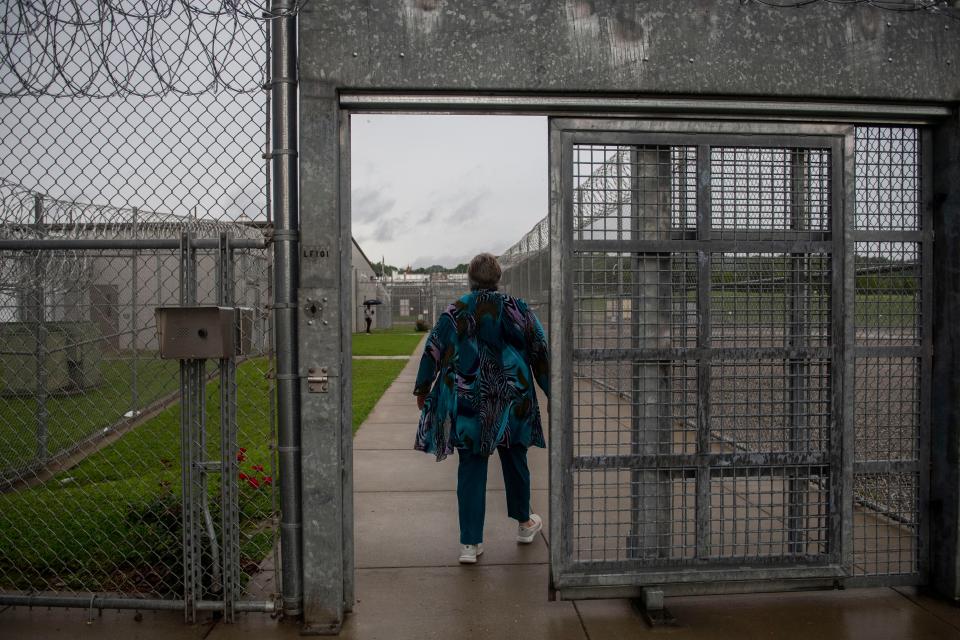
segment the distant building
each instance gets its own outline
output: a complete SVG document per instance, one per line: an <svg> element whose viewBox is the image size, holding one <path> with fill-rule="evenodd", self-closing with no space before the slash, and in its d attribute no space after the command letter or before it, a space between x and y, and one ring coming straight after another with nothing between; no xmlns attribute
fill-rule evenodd
<svg viewBox="0 0 960 640"><path fill-rule="evenodd" d="M365 331L364 310L364 300L379 300L381 304L369 305L373 320L371 327L375 329L386 329L392 326L390 295L381 280L377 276L372 264L360 247L356 240L352 238L352 278L351 293L352 327L353 332Z"/></svg>

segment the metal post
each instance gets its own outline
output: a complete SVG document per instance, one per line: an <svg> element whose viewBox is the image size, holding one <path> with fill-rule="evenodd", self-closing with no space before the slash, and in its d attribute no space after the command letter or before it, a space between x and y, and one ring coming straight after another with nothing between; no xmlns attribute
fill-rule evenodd
<svg viewBox="0 0 960 640"><path fill-rule="evenodd" d="M810 257L803 254L791 253L786 275L787 287L785 294L789 326L787 336L788 346L792 351L807 347L806 324L808 293L808 275L806 271L811 267ZM808 450L807 438L809 433L807 409L809 362L806 358L792 357L788 363L789 408L788 443L791 454ZM806 553L806 510L809 488L809 480L797 479L797 468L788 470L787 521L788 553L798 555ZM806 195L809 189L807 172L809 151L804 149L793 149L787 155L790 184L791 228L799 233L808 229L805 216L808 206Z"/></svg>
<svg viewBox="0 0 960 640"><path fill-rule="evenodd" d="M712 472L707 455L711 453L712 387L712 322L713 314L711 305L712 269L712 255L710 251L701 249L696 253L697 263L697 347L702 351L697 361L697 411L696 415L697 439L697 472L695 488L695 533L696 557L702 560L711 556L711 540ZM711 241L712 231L711 147L701 143L696 150L696 214L697 236L701 241ZM685 179L680 189L686 190ZM686 215L685 208L682 215Z"/></svg>
<svg viewBox="0 0 960 640"><path fill-rule="evenodd" d="M302 606L302 549L300 467L300 393L298 372L296 298L299 269L297 232L299 228L297 139L297 32L293 5L287 0L274 0L271 4L271 61L272 147L269 153L272 164L272 202L274 218L274 255L275 295L273 309L276 332L276 360L278 443L281 501L281 543L283 610L286 615L300 615Z"/></svg>
<svg viewBox="0 0 960 640"><path fill-rule="evenodd" d="M624 238L623 222L625 217L629 220L630 212L630 203L625 203L623 196L624 179L622 162L623 152L617 153L616 172L616 187L614 192L616 200L616 239L620 240ZM616 294L613 311L615 315L614 324L617 328L619 344L622 338L621 333L625 314L624 301L626 293L624 279L624 267L629 265L629 260L618 258L615 264L616 276ZM636 292L631 287L630 296L632 306L638 302L635 297ZM631 340L636 334L636 326L631 322L630 331ZM625 205L629 208L627 212L623 210ZM627 176L628 187L631 183ZM632 157L628 152L627 157ZM632 196L629 202L633 201ZM631 343L631 347L636 346Z"/></svg>
<svg viewBox="0 0 960 640"><path fill-rule="evenodd" d="M531 298L532 288L532 256L530 250L530 240L529 236L525 240L525 244L523 264L524 288L522 297L529 302Z"/></svg>
<svg viewBox="0 0 960 640"><path fill-rule="evenodd" d="M48 333L45 322L45 290L44 286L45 270L41 258L42 252L38 251L34 261L34 277L32 322L34 326L35 348L36 408L36 421L37 459L42 462L48 458L48 427L49 415L47 404L46 352ZM35 224L39 228L44 222L43 195L35 194L34 199Z"/></svg>
<svg viewBox="0 0 960 640"><path fill-rule="evenodd" d="M274 375L268 375L268 386L269 462L270 475L278 478L277 441L277 387ZM267 349L268 362L276 363L274 338L276 334L273 314L268 312L265 319L267 338L265 345ZM276 584L282 584L283 579L279 546L275 542L272 546L273 565L276 569ZM267 261L266 268L266 300L273 300L274 274L274 266ZM270 509L271 514L279 514L277 483L271 486L270 496L271 500ZM256 312L259 318L264 308L261 304L261 299L258 290ZM258 331L258 348L262 343L261 337ZM276 524L276 515L271 516L272 524Z"/></svg>
<svg viewBox="0 0 960 640"><path fill-rule="evenodd" d="M635 361L631 368L631 454L657 455L670 453L672 438L668 417L669 412L670 380L669 363ZM630 149L631 181L630 215L632 236L634 240L662 238L669 229L670 153L659 148L635 148ZM630 348L669 348L669 333L666 338L660 332L670 325L669 291L670 283L670 255L637 255L632 258L635 274L632 292ZM668 474L654 469L635 469L631 469L631 530L628 548L638 558L654 558L668 552L670 543L670 480ZM644 181L656 183L656 189L645 188Z"/></svg>
<svg viewBox="0 0 960 640"><path fill-rule="evenodd" d="M131 418L137 417L139 410L138 387L138 352L137 348L138 332L138 293L139 287L138 266L140 252L135 248L132 252L131 267L131 279L132 283L130 308L131 320L131 401L130 414ZM132 234L134 238L138 238L138 208L132 208Z"/></svg>
<svg viewBox="0 0 960 640"><path fill-rule="evenodd" d="M929 434L931 475L929 513L931 584L939 595L954 601L960 600L960 465L956 464L960 456L960 393L960 321L960 253L956 249L960 244L960 114L956 114L937 126L928 139L932 149L924 157L924 196L929 199L925 204L932 227L924 230L924 251L933 250L929 291L934 297L931 310L935 313L931 330L932 343L931 384L929 395L931 421Z"/></svg>
<svg viewBox="0 0 960 640"><path fill-rule="evenodd" d="M202 425L197 424L205 413L203 388L204 360L180 360L181 390L181 461L183 540L184 615L187 623L195 622L198 609L198 603L202 598L202 550L200 529L203 516L198 497L199 493L204 491L201 474L201 465L197 464L202 451L197 452ZM196 302L196 257L191 234L185 231L180 238L180 304L185 307Z"/></svg>
<svg viewBox="0 0 960 640"><path fill-rule="evenodd" d="M236 358L228 357L220 360L220 402L221 536L222 540L221 579L225 622L234 622L235 604L240 594L239 499L238 476L239 472L237 430L237 419ZM218 305L228 307L234 306L234 290L235 274L234 253L230 245L231 237L226 233L220 233Z"/></svg>

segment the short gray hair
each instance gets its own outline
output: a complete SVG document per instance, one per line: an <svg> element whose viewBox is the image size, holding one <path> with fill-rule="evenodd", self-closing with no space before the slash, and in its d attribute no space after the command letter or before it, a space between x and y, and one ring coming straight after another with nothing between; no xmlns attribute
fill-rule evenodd
<svg viewBox="0 0 960 640"><path fill-rule="evenodd" d="M502 271L496 257L489 253L480 253L473 258L470 263L467 271L471 289L496 289L501 277Z"/></svg>

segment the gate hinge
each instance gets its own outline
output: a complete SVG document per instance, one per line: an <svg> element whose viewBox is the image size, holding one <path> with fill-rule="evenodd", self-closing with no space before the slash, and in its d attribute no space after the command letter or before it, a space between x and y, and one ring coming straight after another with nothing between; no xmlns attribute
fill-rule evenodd
<svg viewBox="0 0 960 640"><path fill-rule="evenodd" d="M327 393L329 389L328 367L320 367L319 370L312 368L308 369L307 385L309 393Z"/></svg>

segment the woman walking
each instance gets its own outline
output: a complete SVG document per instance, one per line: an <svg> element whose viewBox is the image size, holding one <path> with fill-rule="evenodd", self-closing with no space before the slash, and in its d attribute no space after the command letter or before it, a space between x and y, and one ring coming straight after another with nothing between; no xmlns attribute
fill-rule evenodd
<svg viewBox="0 0 960 640"><path fill-rule="evenodd" d="M428 338L414 389L421 415L414 448L434 454L439 462L456 449L459 456L457 497L459 508L461 563L475 563L482 549L488 459L495 449L499 455L503 472L509 517L518 521L517 543L531 544L542 527L541 517L530 512L530 476L526 457L528 446L545 447L534 379L549 398L549 358L547 342L540 322L523 301L501 293L497 289L502 271L493 254L481 253L471 261L468 270L471 291L445 309Z"/></svg>

